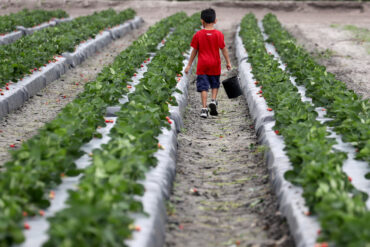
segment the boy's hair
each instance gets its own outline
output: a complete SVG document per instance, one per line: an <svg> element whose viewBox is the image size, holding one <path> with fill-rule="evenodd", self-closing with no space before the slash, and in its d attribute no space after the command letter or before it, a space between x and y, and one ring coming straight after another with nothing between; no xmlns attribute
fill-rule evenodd
<svg viewBox="0 0 370 247"><path fill-rule="evenodd" d="M215 10L211 8L207 8L209 9L202 10L201 14L201 18L204 22L210 24L208 23L212 23L215 22L216 16Z"/></svg>

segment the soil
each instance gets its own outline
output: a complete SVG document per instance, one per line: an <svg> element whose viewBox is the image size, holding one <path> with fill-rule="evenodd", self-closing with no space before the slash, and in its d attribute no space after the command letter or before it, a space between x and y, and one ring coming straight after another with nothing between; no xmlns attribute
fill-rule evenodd
<svg viewBox="0 0 370 247"><path fill-rule="evenodd" d="M200 95L196 91L195 83L192 83L189 90L189 104L184 119L184 130L178 136L178 150L177 169L173 192L168 205L168 212L169 216L167 228L166 247L195 246L234 246L238 245L247 246L293 246L287 225L278 210L277 201L271 189L263 155L264 147L258 146L252 120L249 114L247 104L243 96L233 99L228 99L223 88L220 88L218 100L219 106L219 113L218 117L210 116L207 120L199 117L201 106ZM236 30L236 22L231 29L223 30L226 42L229 46L230 55L233 60L233 67L237 64L233 52L233 40L235 33L229 30ZM225 79L231 74L223 72L221 80Z"/></svg>
<svg viewBox="0 0 370 247"><path fill-rule="evenodd" d="M0 166L10 159L9 149L11 144L14 144L19 147L23 141L28 139L37 133L37 130L56 117L63 107L74 99L79 93L83 91L84 85L88 82L95 79L101 69L111 63L117 55L132 43L141 34L145 32L149 25L145 24L139 30L135 30L120 39L116 40L101 51L88 59L82 64L70 70L59 79L55 81L42 90L35 96L30 99L23 107L0 120Z"/></svg>

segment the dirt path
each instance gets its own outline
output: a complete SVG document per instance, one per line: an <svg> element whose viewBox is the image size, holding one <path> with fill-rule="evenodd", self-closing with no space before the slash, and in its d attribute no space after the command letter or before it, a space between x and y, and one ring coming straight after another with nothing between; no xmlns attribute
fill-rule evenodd
<svg viewBox="0 0 370 247"><path fill-rule="evenodd" d="M113 62L114 58L134 41L141 34L145 32L149 25L145 24L138 30L134 30L122 38L115 41L98 53L88 59L83 63L75 68L70 70L59 79L55 81L42 90L35 96L31 98L28 102L18 110L8 115L0 121L0 166L10 159L10 153L8 152L10 144L15 144L20 147L21 142L30 138L38 132L36 131L46 123L54 119L64 106L73 100L79 93L83 91L84 85L89 81L94 80L103 67Z"/></svg>
<svg viewBox="0 0 370 247"><path fill-rule="evenodd" d="M233 100L228 99L222 87L219 96L219 116L201 120L199 116L201 102L193 82L190 87L189 105L184 118L185 124L184 131L179 134L179 142L177 172L172 196L168 205L168 211L169 217L167 226L166 247L179 246L193 247L198 246L256 246L292 246L287 225L277 209L276 199L271 190L267 172L262 153L264 147L256 145L256 136L245 100L242 96ZM224 32L227 44L232 44L233 32ZM233 58L233 48L229 49ZM221 76L222 81L226 76ZM192 191L195 187L197 192ZM233 65L237 65L234 60Z"/></svg>

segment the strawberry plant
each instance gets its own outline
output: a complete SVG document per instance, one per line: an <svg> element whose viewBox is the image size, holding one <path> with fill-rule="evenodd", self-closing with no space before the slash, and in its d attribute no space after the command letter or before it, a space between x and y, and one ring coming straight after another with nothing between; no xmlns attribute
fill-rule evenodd
<svg viewBox="0 0 370 247"><path fill-rule="evenodd" d="M269 40L274 43L284 63L286 63L289 70L296 78L297 83L305 86L307 90L306 94L313 99L315 105L325 107L327 111L328 117L333 118L328 124L333 127L336 132L342 134L344 142L350 142L358 149L357 158L370 162L370 103L369 99L363 100L351 90L348 90L344 83L336 79L334 74L327 72L325 67L317 64L307 51L302 47L297 45L294 38L284 29L274 15L268 13L263 20L264 28L269 36Z"/></svg>
<svg viewBox="0 0 370 247"><path fill-rule="evenodd" d="M65 18L69 15L63 10L56 10L48 11L39 9L33 10L24 9L24 10L14 13L7 15L0 16L0 35L3 34L3 35L9 32L15 31L17 26L32 27L43 23L51 20L54 18Z"/></svg>
<svg viewBox="0 0 370 247"><path fill-rule="evenodd" d="M29 74L48 63L52 62L55 55L59 55L65 52L73 52L76 46L82 42L96 35L103 29L120 24L129 19L133 18L135 14L135 10L129 9L116 13L112 8L89 16L85 16L76 18L72 21L63 23L54 27L50 27L39 31L31 35L25 36L13 43L6 45L0 46L0 87L11 81L15 82Z"/></svg>
<svg viewBox="0 0 370 247"><path fill-rule="evenodd" d="M43 246L63 246L73 243L77 246L125 246L123 240L129 238L133 230L141 230L140 226L132 227L133 219L129 216L133 213L143 212L142 204L134 197L144 193L144 187L136 181L145 178L145 173L158 162L153 154L161 147L156 137L161 133L161 127L169 127L166 117L169 113L169 104L177 104L173 99L169 100L177 84L176 75L182 71L184 57L182 53L189 49L189 44L196 28L199 27L200 14L196 14L182 22L165 42L165 46L161 48L148 66L148 70L137 86L135 92L129 95L129 102L123 104L119 112L116 124L111 131L111 141L100 149L93 152L93 164L86 169L80 185L78 191L71 191L68 201L68 208L57 213L55 217L51 218L51 227L49 231L50 240Z"/></svg>
<svg viewBox="0 0 370 247"><path fill-rule="evenodd" d="M155 47L168 33L170 29L177 23L181 23L186 16L183 12L162 20L153 26L136 41L119 55L112 64L104 69L98 76L96 80L85 85L85 90L72 102L65 107L54 120L47 124L41 129L37 135L22 144L18 150L13 151L11 160L5 164L5 171L0 173L0 246L8 246L24 241L22 220L25 214L30 216L38 214L40 209L44 209L48 207L53 196L56 196L50 190L60 183L63 176L73 176L78 174L82 171L77 170L74 161L82 155L80 147L95 136L97 127L105 125L104 117L107 106L117 104L122 95L128 92L126 85L133 73L148 56L148 53L154 51ZM102 216L105 211L101 210Z"/></svg>
<svg viewBox="0 0 370 247"><path fill-rule="evenodd" d="M279 64L272 55L267 53L262 35L258 27L256 17L252 14L248 14L242 19L240 35L248 53L248 61L253 67L253 74L259 85L263 86L263 93L269 106L274 110L276 123L274 129L279 131L278 134L284 136L285 150L293 166L293 170L286 172L285 177L293 183L302 187L304 197L310 213L317 215L322 228L320 232L319 241L327 241L332 242L339 246L366 246L370 241L370 234L368 230L368 222L370 215L366 208L365 202L367 198L366 194L356 190L347 176L342 170L342 165L347 155L333 150L335 140L328 138L328 133L325 125L316 120L317 114L313 106L306 102L302 102L296 87L290 81L289 74L279 68ZM278 42L274 40L275 46ZM292 55L296 54L291 51Z"/></svg>

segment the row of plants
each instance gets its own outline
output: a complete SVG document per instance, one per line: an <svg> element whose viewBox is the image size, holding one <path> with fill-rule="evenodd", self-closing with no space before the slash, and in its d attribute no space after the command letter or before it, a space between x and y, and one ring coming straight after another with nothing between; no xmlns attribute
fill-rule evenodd
<svg viewBox="0 0 370 247"><path fill-rule="evenodd" d="M342 135L344 141L352 143L357 149L357 158L370 162L370 103L369 99L362 99L354 92L346 87L345 83L336 79L335 75L326 71L326 67L318 64L303 47L297 45L295 40L281 25L277 18L272 14L267 14L262 21L267 34L269 35L269 41L275 45L284 63L286 63L289 70L296 78L297 84L305 86L307 90L306 94L313 99L314 104L325 107L327 111L327 115L334 119L327 123L333 127L336 132Z"/></svg>
<svg viewBox="0 0 370 247"><path fill-rule="evenodd" d="M56 26L43 29L31 35L25 36L11 44L0 46L0 86L3 86L7 83L15 82L21 79L27 75L31 74L47 64L53 62L56 55L60 55L64 52L73 52L78 44L95 37L102 30L115 26L135 17L135 11L130 8L118 13L112 9L108 9L88 16L79 17L69 22L62 23Z"/></svg>
<svg viewBox="0 0 370 247"><path fill-rule="evenodd" d="M50 201L54 196L52 189L61 183L63 177L76 175L80 173L74 162L78 158L84 153L80 151L81 146L95 137L99 136L96 130L98 126L105 126L105 121L104 117L107 106L117 104L122 95L128 92L127 85L136 70L148 57L148 53L156 50L156 46L169 32L171 28L180 23L186 18L186 14L179 13L162 20L151 27L130 46L119 55L111 65L104 68L95 81L86 84L83 92L63 109L54 120L48 123L40 129L38 134L22 144L18 149L11 152L11 161L5 163L5 171L0 173L0 246L10 246L15 243L20 243L24 241L22 230L29 227L22 223L24 216L33 216L50 205Z"/></svg>
<svg viewBox="0 0 370 247"><path fill-rule="evenodd" d="M182 22L170 36L162 49L158 51L152 62L148 66L148 70L138 84L134 93L129 95L129 102L122 105L121 110L117 113L118 117L110 134L111 140L99 150L93 151L93 163L86 171L77 191L71 191L68 203L69 207L59 213L51 219L51 227L49 231L50 239L44 246L67 246L72 243L77 246L126 246L123 240L131 237L133 230L139 231L141 226L133 226L132 213L143 213L143 207L136 197L144 194L144 187L137 181L144 179L146 173L150 167L156 166L157 161L153 154L163 147L158 142L157 136L161 133L161 127L170 128L169 111L169 105L176 105L176 99L171 96L176 90L176 77L182 70L184 57L183 53L189 49L189 44L195 31L199 26L200 15L197 13ZM120 66L124 67L125 63Z"/></svg>
<svg viewBox="0 0 370 247"><path fill-rule="evenodd" d="M8 33L16 30L17 26L29 27L33 27L35 26L51 20L54 18L65 18L69 15L63 10L53 10L49 11L40 9L34 10L23 9L23 10L16 13L12 13L8 15L0 16L0 37Z"/></svg>
<svg viewBox="0 0 370 247"><path fill-rule="evenodd" d="M284 136L285 149L294 169L285 173L286 179L303 188L303 196L309 209L305 214L316 214L322 228L318 234L318 241L334 243L338 246L366 246L370 241L370 233L368 229L368 223L370 219L370 212L367 211L365 203L367 195L355 189L351 183L351 179L342 172L342 164L346 158L346 154L333 150L334 140L328 137L327 127L316 120L318 114L310 103L301 101L301 97L296 87L291 83L289 74L279 68L279 63L266 50L263 37L257 24L257 20L253 14L248 14L242 19L240 35L248 54L248 61L252 66L252 72L257 81L256 85L261 88L260 93L266 100L269 107L267 110L274 111L276 123L274 127L275 134Z"/></svg>

